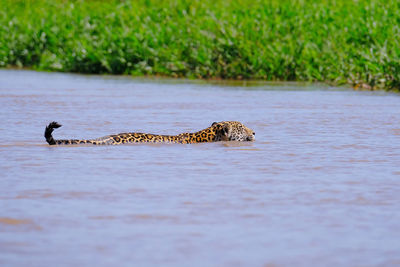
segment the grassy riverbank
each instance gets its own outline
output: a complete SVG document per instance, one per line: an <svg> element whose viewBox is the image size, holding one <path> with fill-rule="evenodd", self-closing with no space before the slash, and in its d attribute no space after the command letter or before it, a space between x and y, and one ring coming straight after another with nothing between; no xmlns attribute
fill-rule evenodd
<svg viewBox="0 0 400 267"><path fill-rule="evenodd" d="M337 84L363 82L365 87L400 89L400 4L394 0L361 0L357 1L335 0L310 1L266 0L251 1L243 0L213 0L191 1L187 0L164 1L160 0L112 1L102 1L0 0L0 67L20 66L44 70L89 73L104 73L146 75L162 75L178 77L284 80L315 81L333 82Z"/></svg>

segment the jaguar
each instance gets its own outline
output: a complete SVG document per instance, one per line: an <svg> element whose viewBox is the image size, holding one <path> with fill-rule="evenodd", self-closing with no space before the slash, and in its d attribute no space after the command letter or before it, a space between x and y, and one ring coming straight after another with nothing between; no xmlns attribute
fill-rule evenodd
<svg viewBox="0 0 400 267"><path fill-rule="evenodd" d="M176 135L162 135L132 132L128 133L121 133L102 137L94 139L54 139L52 135L54 130L62 126L62 125L56 122L51 122L45 129L44 135L48 144L51 145L77 145L81 144L98 145L116 145L128 143L174 143L187 144L208 142L229 141L255 141L255 132L241 123L236 121L225 121L221 122L215 122L209 127L194 133L183 133Z"/></svg>

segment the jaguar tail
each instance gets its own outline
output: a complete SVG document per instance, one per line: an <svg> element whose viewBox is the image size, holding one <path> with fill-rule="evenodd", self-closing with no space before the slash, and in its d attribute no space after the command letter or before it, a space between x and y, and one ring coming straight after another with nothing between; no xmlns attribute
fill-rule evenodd
<svg viewBox="0 0 400 267"><path fill-rule="evenodd" d="M56 142L52 135L52 133L54 130L55 129L61 127L62 125L56 122L51 122L45 129L44 137L45 137L49 145L56 145Z"/></svg>
<svg viewBox="0 0 400 267"><path fill-rule="evenodd" d="M52 132L56 129L62 126L62 125L56 122L51 122L45 129L44 136L46 140L49 145L78 145L82 144L97 145L105 145L114 144L114 143L113 139L108 136L106 136L102 138L86 140L82 139L65 139L67 140L61 139L54 139L52 135Z"/></svg>

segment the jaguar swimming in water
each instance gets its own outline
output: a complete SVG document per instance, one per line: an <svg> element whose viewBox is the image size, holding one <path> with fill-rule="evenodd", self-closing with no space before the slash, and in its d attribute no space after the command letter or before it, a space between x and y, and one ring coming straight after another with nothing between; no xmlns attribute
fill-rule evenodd
<svg viewBox="0 0 400 267"><path fill-rule="evenodd" d="M184 133L176 135L160 135L141 133L123 133L112 135L110 135L95 139L83 140L76 139L58 140L53 138L52 133L54 129L61 127L59 123L55 122L51 122L45 129L44 135L49 145L72 145L81 144L104 145L116 145L128 143L142 143L146 142L155 143L177 143L186 144L207 142L228 141L255 141L255 132L242 124L242 123L234 121L226 121L222 122L214 122L210 127L194 133Z"/></svg>

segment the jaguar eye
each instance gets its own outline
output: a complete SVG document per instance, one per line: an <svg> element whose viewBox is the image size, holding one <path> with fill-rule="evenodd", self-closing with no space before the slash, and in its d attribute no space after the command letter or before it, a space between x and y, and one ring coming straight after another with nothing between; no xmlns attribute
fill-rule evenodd
<svg viewBox="0 0 400 267"><path fill-rule="evenodd" d="M255 135L255 132L251 133L254 135Z"/></svg>

